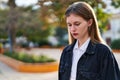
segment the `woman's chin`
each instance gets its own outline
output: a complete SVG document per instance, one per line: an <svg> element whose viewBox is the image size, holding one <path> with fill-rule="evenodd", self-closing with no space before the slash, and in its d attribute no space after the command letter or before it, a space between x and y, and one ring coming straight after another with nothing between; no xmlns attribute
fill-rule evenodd
<svg viewBox="0 0 120 80"><path fill-rule="evenodd" d="M78 37L74 36L73 37L74 39L78 39Z"/></svg>

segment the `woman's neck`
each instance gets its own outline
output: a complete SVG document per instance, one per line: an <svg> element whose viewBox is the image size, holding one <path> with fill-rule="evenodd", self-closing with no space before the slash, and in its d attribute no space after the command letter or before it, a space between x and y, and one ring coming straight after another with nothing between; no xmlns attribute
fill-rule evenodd
<svg viewBox="0 0 120 80"><path fill-rule="evenodd" d="M89 39L91 37L85 37L87 38L79 39L78 40L78 47L82 47L80 46L83 45L85 41Z"/></svg>

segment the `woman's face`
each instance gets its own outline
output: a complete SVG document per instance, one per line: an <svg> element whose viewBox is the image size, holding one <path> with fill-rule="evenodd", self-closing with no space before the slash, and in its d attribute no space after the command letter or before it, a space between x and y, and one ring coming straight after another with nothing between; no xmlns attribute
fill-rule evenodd
<svg viewBox="0 0 120 80"><path fill-rule="evenodd" d="M91 24L91 22L89 21L87 21L80 16L73 14L69 14L71 15L67 17L66 20L68 28L69 29L71 34L72 34L73 38L74 38L79 40L84 39L89 37L88 32L88 28Z"/></svg>

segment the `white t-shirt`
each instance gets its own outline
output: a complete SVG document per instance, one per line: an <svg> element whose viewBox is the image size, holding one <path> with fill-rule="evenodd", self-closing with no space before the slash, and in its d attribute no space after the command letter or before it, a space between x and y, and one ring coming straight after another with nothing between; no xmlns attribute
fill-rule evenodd
<svg viewBox="0 0 120 80"><path fill-rule="evenodd" d="M84 54L87 48L90 41L90 38L88 38L83 44L81 47L78 47L78 40L76 41L73 51L73 58L72 62L71 75L70 80L76 80L76 76L77 68L77 64L82 55Z"/></svg>

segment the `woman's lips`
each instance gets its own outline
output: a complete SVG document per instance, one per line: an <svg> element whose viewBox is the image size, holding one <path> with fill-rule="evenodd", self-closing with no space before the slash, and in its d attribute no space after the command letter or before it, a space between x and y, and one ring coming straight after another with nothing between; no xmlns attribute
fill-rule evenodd
<svg viewBox="0 0 120 80"><path fill-rule="evenodd" d="M77 33L73 33L73 36L77 36L79 34Z"/></svg>

